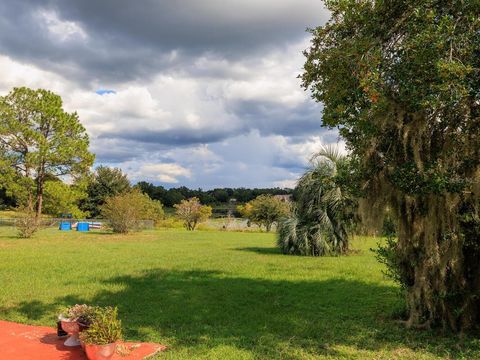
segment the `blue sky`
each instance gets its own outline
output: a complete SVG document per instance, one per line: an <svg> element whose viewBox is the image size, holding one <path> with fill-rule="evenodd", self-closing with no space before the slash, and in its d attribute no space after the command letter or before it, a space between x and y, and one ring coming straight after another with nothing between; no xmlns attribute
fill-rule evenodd
<svg viewBox="0 0 480 360"><path fill-rule="evenodd" d="M308 162L308 158L324 144L338 143L336 131L321 128L321 104L315 104L301 87L298 79L303 63L302 51L308 46L309 38L306 28L323 24L328 17L319 0L203 0L166 1L88 0L67 1L53 0L5 0L0 3L2 18L0 25L0 93L5 94L14 86L44 87L62 95L66 110L77 111L90 136L92 150L96 155L96 163L123 168L133 182L144 180L169 187L184 185L194 188L292 186Z"/></svg>
<svg viewBox="0 0 480 360"><path fill-rule="evenodd" d="M96 89L96 94L100 95L111 94L116 94L116 91L109 89L98 89L97 91Z"/></svg>

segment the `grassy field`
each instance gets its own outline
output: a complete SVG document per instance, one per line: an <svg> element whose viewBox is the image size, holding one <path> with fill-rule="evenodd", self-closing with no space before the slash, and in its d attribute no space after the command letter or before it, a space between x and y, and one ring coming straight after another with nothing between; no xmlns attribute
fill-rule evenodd
<svg viewBox="0 0 480 360"><path fill-rule="evenodd" d="M375 247L376 239L356 238L352 246L360 252L347 257L307 258L281 255L274 246L274 235L261 233L205 232L186 232L182 230L157 230L123 236L97 232L83 233L45 230L28 240L17 239L12 228L2 227L0 231L0 318L31 324L52 325L59 306L81 303L118 306L128 339L160 342L169 346L170 350L159 357L169 359L459 359L480 359L480 341L467 337L460 342L458 338L429 332L407 331L394 321L393 314L401 309L396 287L382 276L380 266L368 248Z"/></svg>

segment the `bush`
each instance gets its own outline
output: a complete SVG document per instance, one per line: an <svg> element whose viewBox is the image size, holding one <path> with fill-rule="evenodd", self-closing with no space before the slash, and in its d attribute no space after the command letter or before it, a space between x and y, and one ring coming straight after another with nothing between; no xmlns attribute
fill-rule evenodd
<svg viewBox="0 0 480 360"><path fill-rule="evenodd" d="M386 277L392 280L398 284L402 289L406 289L406 284L404 278L402 274L400 263L400 258L397 254L397 242L396 238L392 236L388 236L386 239L386 243L384 244L379 243L377 249L371 249L375 254L376 259L381 263L385 265L386 268L383 272Z"/></svg>
<svg viewBox="0 0 480 360"><path fill-rule="evenodd" d="M261 195L243 206L237 207L238 211L251 222L258 225L260 227L265 226L266 231L269 232L273 224L278 223L283 218L288 216L290 212L290 204L271 195Z"/></svg>
<svg viewBox="0 0 480 360"><path fill-rule="evenodd" d="M162 206L160 202L150 199L148 195L142 193L137 189L135 189L130 192L118 195L108 198L102 208L102 215L108 220L113 231L117 233L127 233L130 231L140 229L140 220L152 220L157 222L162 219L164 214Z"/></svg>
<svg viewBox="0 0 480 360"><path fill-rule="evenodd" d="M39 223L35 211L27 208L19 208L15 220L15 224L19 237L24 238L28 238L32 237L34 233L38 231L39 227Z"/></svg>
<svg viewBox="0 0 480 360"><path fill-rule="evenodd" d="M184 222L184 227L188 230L193 231L199 223L206 221L210 217L212 213L212 209L210 206L202 205L201 204L198 198L194 197L187 200L182 200L180 204L174 205L176 212L176 216Z"/></svg>
<svg viewBox="0 0 480 360"><path fill-rule="evenodd" d="M122 333L121 322L118 318L118 312L117 308L107 307L103 308L97 307L94 311L93 315L91 319L91 323L88 328L80 333L81 340L86 344L105 345L113 343L122 339Z"/></svg>
<svg viewBox="0 0 480 360"><path fill-rule="evenodd" d="M350 193L343 184L342 170L348 166L348 160L332 148L327 148L318 153L314 158L312 166L301 178L295 191L297 199L296 207L291 216L282 220L279 225L278 232L277 244L283 253L287 254L308 255L313 256L338 255L347 253L349 249L349 234L352 228L355 204Z"/></svg>
<svg viewBox="0 0 480 360"><path fill-rule="evenodd" d="M175 228L179 229L184 227L184 222L179 219L175 218L177 217L169 216L171 217L167 217L158 221L156 225L157 227L166 228Z"/></svg>
<svg viewBox="0 0 480 360"><path fill-rule="evenodd" d="M141 205L141 213L140 215L142 219L147 220L153 220L155 226L158 226L160 222L164 219L165 216L162 204L157 200L153 200L146 194L142 193Z"/></svg>

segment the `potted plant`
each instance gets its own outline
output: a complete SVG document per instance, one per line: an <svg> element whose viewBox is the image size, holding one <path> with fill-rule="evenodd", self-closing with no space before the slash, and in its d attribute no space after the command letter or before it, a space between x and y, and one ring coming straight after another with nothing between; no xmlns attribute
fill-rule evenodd
<svg viewBox="0 0 480 360"><path fill-rule="evenodd" d="M95 307L88 306L88 307L84 309L83 313L78 316L77 321L77 322L79 326L79 331L81 332L89 328L89 327L92 323L94 319L97 308Z"/></svg>
<svg viewBox="0 0 480 360"><path fill-rule="evenodd" d="M81 305L77 304L73 306L66 308L58 317L58 319L61 323L61 328L70 335L68 339L64 342L64 346L79 346L80 344L79 337L80 327L78 323L78 319L86 317L93 312L93 308L87 305L83 304Z"/></svg>
<svg viewBox="0 0 480 360"><path fill-rule="evenodd" d="M117 308L107 307L103 308L95 308L90 325L85 330L80 333L80 338L84 345L85 351L89 360L108 360L114 355L118 341L122 340L121 322L117 316Z"/></svg>

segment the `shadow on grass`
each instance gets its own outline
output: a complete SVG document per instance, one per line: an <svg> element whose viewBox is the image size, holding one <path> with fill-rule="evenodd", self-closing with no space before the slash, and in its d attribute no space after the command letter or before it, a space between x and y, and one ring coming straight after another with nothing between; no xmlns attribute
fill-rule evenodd
<svg viewBox="0 0 480 360"><path fill-rule="evenodd" d="M25 316L26 318L34 320L39 320L47 314L52 313L52 320L54 317L54 312L55 304L45 304L37 300L32 300L30 301L24 301L18 304L15 310Z"/></svg>
<svg viewBox="0 0 480 360"><path fill-rule="evenodd" d="M107 236L120 235L115 233L110 230L104 229L97 229L93 230L90 230L85 232L81 232L81 234L83 234L87 236Z"/></svg>
<svg viewBox="0 0 480 360"><path fill-rule="evenodd" d="M241 251L254 252L259 254L270 255L283 255L280 250L276 247L240 247L242 248L237 248L233 250Z"/></svg>
<svg viewBox="0 0 480 360"><path fill-rule="evenodd" d="M387 314L395 301L395 288L341 279L332 279L324 281L280 281L226 277L222 273L211 271L167 271L159 269L146 272L139 276L123 276L110 278L106 283L119 285L124 289L116 292L106 291L99 292L92 300L68 296L57 299L54 304L43 304L33 301L20 304L16 310L34 321L53 311L61 304L89 303L99 305L117 305L128 339L148 341L167 341L174 351L175 347L193 347L212 348L225 345L253 352L257 358L275 358L296 359L306 355L347 356L334 346L344 345L363 350L392 350L398 348L430 352L440 356L450 356L457 353L455 338L435 337L431 333L408 331L395 324Z"/></svg>

